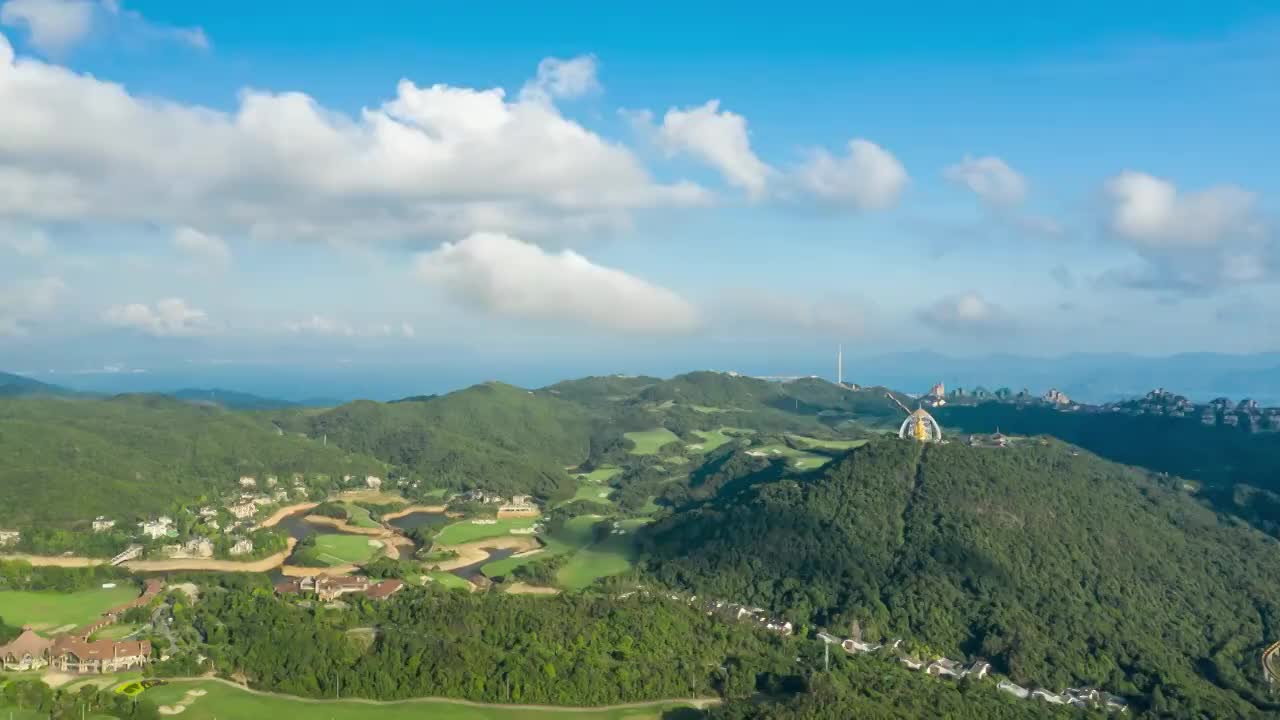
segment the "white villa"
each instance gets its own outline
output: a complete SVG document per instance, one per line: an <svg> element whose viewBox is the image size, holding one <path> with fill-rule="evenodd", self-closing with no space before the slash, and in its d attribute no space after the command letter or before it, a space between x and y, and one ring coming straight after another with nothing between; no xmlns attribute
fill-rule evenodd
<svg viewBox="0 0 1280 720"><path fill-rule="evenodd" d="M169 532L173 531L173 522L171 518L162 516L158 519L153 521L147 521L138 523L143 535L151 539L158 539L166 536Z"/></svg>
<svg viewBox="0 0 1280 720"><path fill-rule="evenodd" d="M1 547L11 544L15 544L21 539L21 533L17 530L0 530L0 547Z"/></svg>
<svg viewBox="0 0 1280 720"><path fill-rule="evenodd" d="M256 512L257 506L252 502L242 502L228 506L229 512L235 517L239 519L245 519L252 518Z"/></svg>
<svg viewBox="0 0 1280 720"><path fill-rule="evenodd" d="M256 487L256 478L252 476L242 476L239 480L240 486L246 488L252 488Z"/></svg>
<svg viewBox="0 0 1280 720"><path fill-rule="evenodd" d="M105 532L113 529L116 524L115 520L108 519L104 516L98 516L92 523L92 530L95 532Z"/></svg>
<svg viewBox="0 0 1280 720"><path fill-rule="evenodd" d="M251 539L244 538L238 538L229 551L232 556L238 556L252 553L254 549L254 545Z"/></svg>
<svg viewBox="0 0 1280 720"><path fill-rule="evenodd" d="M380 490L382 485L382 480L379 476L368 475L365 480L365 483L368 488L376 490Z"/></svg>

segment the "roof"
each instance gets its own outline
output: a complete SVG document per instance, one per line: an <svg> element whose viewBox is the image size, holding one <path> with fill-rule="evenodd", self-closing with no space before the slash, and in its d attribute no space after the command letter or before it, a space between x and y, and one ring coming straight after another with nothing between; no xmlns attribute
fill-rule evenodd
<svg viewBox="0 0 1280 720"><path fill-rule="evenodd" d="M365 593L369 598L376 599L381 599L387 597L400 590L404 587L404 582L398 579L389 579L378 583L369 587Z"/></svg>
<svg viewBox="0 0 1280 720"><path fill-rule="evenodd" d="M65 636L57 639L53 644L53 652L58 654L69 653L81 660L92 660L143 655L151 655L151 645L149 641L135 641L115 642L110 640L88 641L73 637Z"/></svg>
<svg viewBox="0 0 1280 720"><path fill-rule="evenodd" d="M55 642L40 636L33 631L27 628L16 638L8 644L0 646L0 657L9 656L20 657L27 655L39 656Z"/></svg>

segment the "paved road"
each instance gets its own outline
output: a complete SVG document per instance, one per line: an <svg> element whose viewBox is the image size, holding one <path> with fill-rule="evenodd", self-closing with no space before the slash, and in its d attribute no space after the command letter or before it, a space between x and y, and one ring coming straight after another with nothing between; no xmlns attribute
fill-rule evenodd
<svg viewBox="0 0 1280 720"><path fill-rule="evenodd" d="M1274 688L1280 685L1280 642L1276 642L1269 646L1262 654L1262 663L1265 677L1270 685Z"/></svg>

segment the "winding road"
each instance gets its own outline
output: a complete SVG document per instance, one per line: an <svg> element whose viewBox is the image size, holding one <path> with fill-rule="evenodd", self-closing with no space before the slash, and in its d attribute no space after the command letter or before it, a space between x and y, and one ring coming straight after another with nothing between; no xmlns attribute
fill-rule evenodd
<svg viewBox="0 0 1280 720"><path fill-rule="evenodd" d="M1269 685L1275 690L1280 684L1280 642L1276 642L1267 647L1262 654L1261 659L1264 675Z"/></svg>

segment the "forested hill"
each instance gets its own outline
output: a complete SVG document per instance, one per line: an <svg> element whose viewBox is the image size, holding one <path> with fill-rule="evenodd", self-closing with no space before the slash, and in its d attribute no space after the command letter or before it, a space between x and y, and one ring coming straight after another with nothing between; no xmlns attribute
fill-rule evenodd
<svg viewBox="0 0 1280 720"><path fill-rule="evenodd" d="M213 406L196 405L162 396L136 395L104 399L32 397L0 399L0 512L0 525L29 526L39 522L66 524L86 521L102 513L122 520L170 511L174 502L190 502L216 488L225 493L242 474L307 472L331 474L381 472L381 463L297 437L281 436L269 422Z"/></svg>
<svg viewBox="0 0 1280 720"><path fill-rule="evenodd" d="M1265 531L1280 537L1280 433L1252 434L1236 428L1204 425L1193 419L1114 413L1062 412L1045 406L1026 406L992 402L971 406L949 406L935 410L935 415L944 427L953 431L988 433L1000 428L1005 433L1050 435L1075 444L1116 462L1144 467L1198 481L1204 485L1199 493L1221 510L1241 516Z"/></svg>
<svg viewBox="0 0 1280 720"><path fill-rule="evenodd" d="M1280 636L1280 546L1269 537L1220 517L1148 473L1119 466L1052 441L1029 440L1007 449L921 444L890 439L868 443L814 479L783 479L754 486L678 512L642 534L651 556L646 570L663 581L704 594L763 606L846 634L855 621L869 637L907 637L949 656L985 656L1020 683L1051 687L1089 685L1179 708L1182 717L1246 717L1263 708L1274 711L1260 674L1258 652Z"/></svg>
<svg viewBox="0 0 1280 720"><path fill-rule="evenodd" d="M587 409L542 391L534 392L499 383L488 383L445 395L409 399L393 403L358 401L319 413L299 412L280 416L288 428L355 452L367 453L421 477L429 477L436 487L481 487L500 492L530 492L543 497L569 496L575 485L565 469L588 459L593 429Z"/></svg>
<svg viewBox="0 0 1280 720"><path fill-rule="evenodd" d="M58 386L45 383L20 375L0 372L0 397L10 397L32 395L74 395L74 391Z"/></svg>

